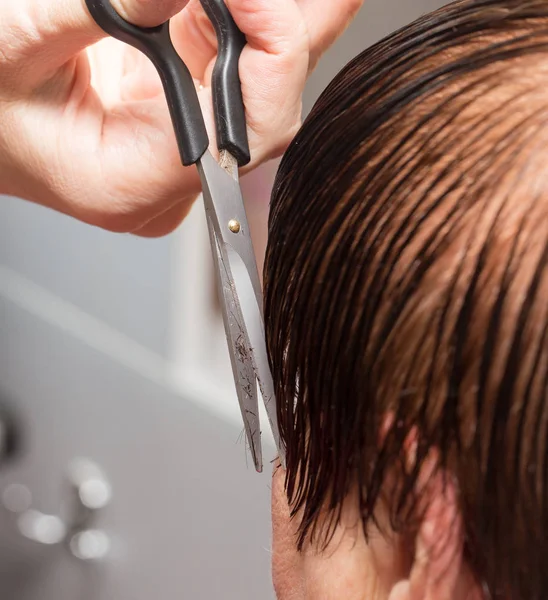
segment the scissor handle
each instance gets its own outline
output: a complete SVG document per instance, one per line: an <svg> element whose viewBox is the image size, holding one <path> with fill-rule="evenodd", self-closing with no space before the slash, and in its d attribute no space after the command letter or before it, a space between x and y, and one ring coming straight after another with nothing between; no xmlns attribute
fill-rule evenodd
<svg viewBox="0 0 548 600"><path fill-rule="evenodd" d="M147 28L136 26L123 19L112 6L110 0L86 0L87 7L95 21L107 34L140 50L152 61L160 75L166 96L183 165L188 166L198 162L209 146L209 140L193 79L188 69L173 46L169 30L169 21L159 26ZM215 117L219 149L229 151L243 165L249 162L249 151L245 113L238 70L239 57L245 44L245 38L234 22L223 0L200 0L215 29L218 38L219 50L212 80Z"/></svg>
<svg viewBox="0 0 548 600"><path fill-rule="evenodd" d="M109 0L86 0L87 7L95 21L107 34L140 50L152 61L159 73L163 84L172 120L183 165L187 166L194 164L203 156L209 145L209 140L197 94L193 80L189 71L174 48L169 33L169 21L157 27L143 28L131 24L121 17L112 6Z"/></svg>
<svg viewBox="0 0 548 600"><path fill-rule="evenodd" d="M226 5L224 0L201 0L201 4L214 27L218 42L218 57L212 75L212 90L216 123L217 142L219 150L226 150L237 159L240 167L250 162L250 153L248 141L246 119L239 74L239 61L241 53L247 42L245 37L236 24Z"/></svg>

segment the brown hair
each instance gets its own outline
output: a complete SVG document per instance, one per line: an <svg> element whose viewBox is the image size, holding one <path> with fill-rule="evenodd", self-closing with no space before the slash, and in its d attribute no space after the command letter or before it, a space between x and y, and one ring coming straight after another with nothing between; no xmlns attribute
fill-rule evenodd
<svg viewBox="0 0 548 600"><path fill-rule="evenodd" d="M548 195L546 169L548 145L548 3L544 0L463 0L426 16L362 53L339 74L323 94L283 159L273 191L265 274L265 312L267 343L275 384L281 433L287 447L287 492L294 511L301 519L299 545L308 537L326 541L339 519L342 504L355 484L365 530L370 522L390 472L403 461L403 443L413 428L419 432L417 465L405 474L390 502L392 525L398 532L410 527L409 502L422 462L432 447L439 448L441 465L456 476L466 528L468 560L492 597L538 600L548 597L547 543L548 505ZM378 433L388 414L395 415L395 425L381 442Z"/></svg>

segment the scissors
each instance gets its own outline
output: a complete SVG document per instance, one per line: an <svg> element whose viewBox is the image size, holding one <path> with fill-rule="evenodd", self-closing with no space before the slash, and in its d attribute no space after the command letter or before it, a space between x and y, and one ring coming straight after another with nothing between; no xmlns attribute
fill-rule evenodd
<svg viewBox="0 0 548 600"><path fill-rule="evenodd" d="M214 27L218 42L218 56L212 75L212 89L217 139L220 161L215 160L209 149L209 139L194 82L188 69L172 44L169 21L157 27L143 28L131 24L121 17L108 0L86 0L87 7L95 21L107 34L140 50L152 61L161 78L175 132L183 166L196 165L200 175L209 234L220 291L224 325L239 402L247 438L256 470L263 471L258 393L260 389L280 459L284 461L284 451L278 429L274 388L266 351L261 285L238 177L238 167L250 162L245 113L238 68L239 58L247 40L238 28L223 0L201 0L201 4Z"/></svg>

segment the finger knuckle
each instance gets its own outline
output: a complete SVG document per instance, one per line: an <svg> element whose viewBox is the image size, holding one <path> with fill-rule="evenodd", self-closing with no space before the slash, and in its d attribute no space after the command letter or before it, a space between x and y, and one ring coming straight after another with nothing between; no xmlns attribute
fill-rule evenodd
<svg viewBox="0 0 548 600"><path fill-rule="evenodd" d="M364 3L364 0L347 0L348 4L347 8L348 14L352 19L359 11L362 7Z"/></svg>
<svg viewBox="0 0 548 600"><path fill-rule="evenodd" d="M0 63L4 73L9 71L10 67L17 68L23 61L29 57L32 50L38 42L40 37L35 27L33 18L25 10L10 10L5 17L5 21L9 26L4 27L0 35Z"/></svg>

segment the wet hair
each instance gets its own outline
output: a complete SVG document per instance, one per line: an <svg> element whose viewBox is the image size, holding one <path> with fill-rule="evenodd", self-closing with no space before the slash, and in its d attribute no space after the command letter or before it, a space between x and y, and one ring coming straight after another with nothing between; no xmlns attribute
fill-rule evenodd
<svg viewBox="0 0 548 600"><path fill-rule="evenodd" d="M548 453L548 2L544 0L460 0L425 16L365 51L342 70L322 95L282 160L273 191L264 282L267 345L275 384L281 433L287 448L287 492L294 513L300 517L299 548L308 539L326 544L341 516L342 503L355 491L366 533L381 499L387 502L394 531L404 532L412 528L410 503L421 465L433 447L438 449L440 466L455 478L466 531L466 556L488 597L525 600L548 599ZM417 462L405 469L405 441L413 430L418 431ZM395 468L399 469L398 485L388 499L382 494ZM394 424L383 437L380 433L389 414Z"/></svg>

